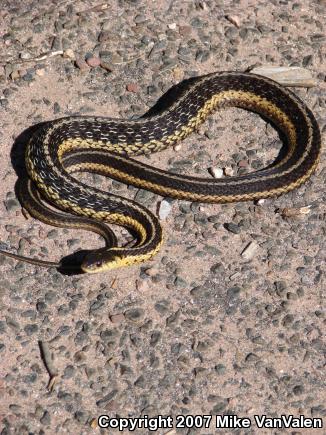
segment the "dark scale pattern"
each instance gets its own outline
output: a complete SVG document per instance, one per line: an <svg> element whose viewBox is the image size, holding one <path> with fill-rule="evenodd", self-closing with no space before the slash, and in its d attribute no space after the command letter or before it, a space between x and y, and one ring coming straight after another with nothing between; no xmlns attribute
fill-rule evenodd
<svg viewBox="0 0 326 435"><path fill-rule="evenodd" d="M136 228L132 225L133 221L137 222L141 222L151 243L154 247L160 242L162 234L161 229L155 217L146 209L130 200L92 188L78 181L70 175L61 167L59 172L51 165L46 157L45 149L42 145L47 128L44 128L37 133L30 143L31 159L33 163L34 171L41 177L43 181L42 185L38 183L37 184L43 195L50 203L72 213L77 212L72 208L75 206L82 209L92 209L94 213L103 212L118 214L127 217L132 217L130 228L135 230L135 234L136 238L140 238ZM52 133L49 139L51 155L55 160L56 165L61 166L56 156L53 152L62 141L70 138L69 133L60 127ZM61 199L69 199L70 206L64 206L56 202L48 192L49 186L52 192L56 192ZM75 122L68 126L75 132L76 126Z"/></svg>
<svg viewBox="0 0 326 435"><path fill-rule="evenodd" d="M247 91L265 98L272 102L291 118L296 125L297 133L297 146L292 156L281 169L287 170L300 158L305 150L308 139L306 121L301 111L296 110L298 99L292 93L270 83L266 86L265 82L253 75L243 73L240 78L238 74L221 74L214 76L210 75L205 78L205 82L200 84L200 89L195 88L191 90L168 110L157 117L132 121L123 121L104 118L74 117L67 119L57 121L58 127L51 135L49 139L50 143L51 158L55 165L60 165L56 155L56 144L60 145L64 140L74 138L89 138L95 141L102 140L112 143L118 142L120 137L125 143L130 144L135 143L135 137L141 137L144 144L150 141L154 137L157 141L163 137L161 125L170 133L188 123L212 96L226 90ZM175 187L175 182L167 177L157 180L159 172L147 171L146 176L149 181L154 181L170 187ZM223 191L227 194L233 194L225 191L225 187L237 180L232 178L223 180L214 180L215 188L213 194L218 195ZM259 177L262 171L258 175L250 176L251 181L249 185L251 191L259 191L259 180L255 182L255 177ZM240 194L244 193L248 187L245 182L249 178L245 176L239 178L244 184L237 187ZM280 186L286 183L282 177L270 178L270 184ZM182 181L180 176L177 188L184 190L188 188L186 179ZM302 176L307 167L306 160L303 168L299 166L294 177ZM247 102L231 102L231 105L250 107ZM198 193L203 193L203 185L201 184L197 187L193 184L193 189ZM129 174L136 175L137 167L128 167ZM279 168L267 170L265 174L272 174L279 172ZM38 149L37 156L38 163L42 160ZM40 164L40 170L45 171L44 162ZM40 139L37 144L37 149L42 144ZM267 183L265 187L267 191L270 187ZM118 162L115 166L118 170ZM316 156L312 153L311 158ZM319 152L314 149L314 153Z"/></svg>
<svg viewBox="0 0 326 435"><path fill-rule="evenodd" d="M277 194L290 190L302 183L314 168L320 149L320 137L318 127L311 112L291 93L268 79L245 73L218 73L191 81L177 100L169 105L167 109L156 114L145 114L143 118L133 121L96 117L78 117L64 118L44 125L31 141L30 148L30 156L35 171L43 179L43 185L38 185L49 200L53 200L47 189L57 192L60 198L70 202L64 208L71 211L71 208L91 209L94 214L101 212L117 213L123 216L128 216L143 224L150 240L155 231L157 236L152 241L152 245L159 242L161 235L160 225L155 217L143 207L129 200L115 196L87 186L79 182L66 172L57 155L58 149L66 140L75 141L75 149L68 154L64 164L68 167L73 162L102 164L104 168L95 171L105 174L105 165L118 171L117 180L133 183L130 177L141 178L139 186L159 193L181 198L185 197L184 192L190 200L192 194L201 196L203 201L207 199L212 202L236 201L262 197L262 192ZM291 157L276 168L271 168L248 175L216 180L174 175L145 165L141 165L127 158L118 158L113 153L103 152L103 144L99 143L98 150L89 147L99 141L103 141L107 148L122 154L124 145L130 146L124 152L131 155L160 149L177 140L182 127L189 133L194 128L193 119L197 117L199 122L206 118L212 108L204 105L223 91L233 91L233 94L220 102L220 106L236 106L255 111L277 123L280 119L270 104L272 103L291 120L290 126L280 128L284 132L293 125L296 131L296 147ZM253 97L236 94L240 91L252 93ZM266 99L269 103L264 103L258 97ZM199 110L204 110L199 119ZM153 183L154 187L149 186L145 183ZM159 142L148 143L154 139ZM92 173L95 168L88 168Z"/></svg>

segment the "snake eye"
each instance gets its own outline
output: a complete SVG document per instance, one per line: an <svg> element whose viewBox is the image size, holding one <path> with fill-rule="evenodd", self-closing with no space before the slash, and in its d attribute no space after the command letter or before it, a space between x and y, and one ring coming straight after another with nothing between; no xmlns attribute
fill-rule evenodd
<svg viewBox="0 0 326 435"><path fill-rule="evenodd" d="M87 273L96 273L104 271L114 267L116 259L115 253L108 250L100 253L96 251L89 253L84 259L81 265L82 270Z"/></svg>

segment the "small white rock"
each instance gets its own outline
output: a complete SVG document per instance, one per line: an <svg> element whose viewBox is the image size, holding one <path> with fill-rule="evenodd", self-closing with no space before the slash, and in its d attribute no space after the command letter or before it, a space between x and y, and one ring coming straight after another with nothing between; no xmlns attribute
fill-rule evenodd
<svg viewBox="0 0 326 435"><path fill-rule="evenodd" d="M172 30L175 30L177 26L177 24L175 23L171 23L170 25L169 23L167 27Z"/></svg>
<svg viewBox="0 0 326 435"><path fill-rule="evenodd" d="M162 200L160 204L158 213L161 220L165 220L170 213L172 208L170 203L168 201L164 200Z"/></svg>
<svg viewBox="0 0 326 435"><path fill-rule="evenodd" d="M205 1L197 1L196 3L196 7L197 9L208 10L208 7Z"/></svg>
<svg viewBox="0 0 326 435"><path fill-rule="evenodd" d="M255 241L252 241L245 247L241 254L241 255L244 259L249 260L255 257L257 251L259 246Z"/></svg>
<svg viewBox="0 0 326 435"><path fill-rule="evenodd" d="M234 15L226 15L226 17L225 17L227 20L238 28L240 27L240 18L238 16Z"/></svg>
<svg viewBox="0 0 326 435"><path fill-rule="evenodd" d="M173 147L174 151L180 151L182 149L182 145L181 144L177 144Z"/></svg>
<svg viewBox="0 0 326 435"><path fill-rule="evenodd" d="M45 69L43 68L39 69L36 70L36 75L40 76L44 76L45 74Z"/></svg>
<svg viewBox="0 0 326 435"><path fill-rule="evenodd" d="M215 178L218 179L223 177L223 169L218 167L210 167L209 170L210 174Z"/></svg>
<svg viewBox="0 0 326 435"><path fill-rule="evenodd" d="M30 53L26 52L24 53L20 53L20 56L19 56L21 59L26 60L31 59L32 55Z"/></svg>
<svg viewBox="0 0 326 435"><path fill-rule="evenodd" d="M156 275L159 271L157 267L153 266L154 267L150 267L145 270L144 273L148 276L152 277Z"/></svg>
<svg viewBox="0 0 326 435"><path fill-rule="evenodd" d="M232 176L234 174L234 170L230 167L226 167L225 166L224 171L225 176Z"/></svg>
<svg viewBox="0 0 326 435"><path fill-rule="evenodd" d="M69 58L73 60L76 60L76 58L75 54L73 50L68 48L64 51L63 55L65 58Z"/></svg>
<svg viewBox="0 0 326 435"><path fill-rule="evenodd" d="M136 289L140 292L145 292L149 290L149 285L147 281L145 280L137 280L136 283Z"/></svg>

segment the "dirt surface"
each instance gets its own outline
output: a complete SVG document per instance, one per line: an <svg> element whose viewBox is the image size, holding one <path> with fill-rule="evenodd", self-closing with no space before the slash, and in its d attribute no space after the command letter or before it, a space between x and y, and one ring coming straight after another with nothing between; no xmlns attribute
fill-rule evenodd
<svg viewBox="0 0 326 435"><path fill-rule="evenodd" d="M251 418L251 428L235 429L235 433L264 433L321 434L326 430L304 428L258 429L253 415L276 417L291 415L325 419L324 300L325 279L325 152L316 172L304 186L284 196L255 203L214 205L165 200L157 195L91 175L82 175L82 179L100 188L137 200L156 213L172 206L162 224L166 240L159 254L146 264L98 275L61 275L57 270L37 267L0 256L0 434L116 433L96 427L99 415L124 418L188 415L213 415L208 428L175 428L161 428L152 432L147 428L138 429L136 433L202 434L231 433L233 429L215 429L215 416L228 414ZM138 117L147 111L171 86L186 78L220 70L244 71L255 65L300 66L309 69L316 80L315 88L293 90L313 110L324 137L326 113L325 52L325 1L312 1L141 1L10 1L2 0L0 14L0 223L0 248L33 257L56 260L81 248L100 246L103 242L90 233L53 228L23 215L15 194L15 184L22 165L22 153L29 127L43 121L74 114L93 114L123 118ZM272 163L282 145L276 131L257 115L236 108L218 112L181 145L140 160L173 171L208 176L209 168L218 168L229 174L247 173ZM48 391L49 376L39 343L48 347L58 376L52 391ZM284 209L298 209L297 215L284 218ZM242 254L249 243L255 250L249 258ZM121 240L129 237L124 229L118 233Z"/></svg>

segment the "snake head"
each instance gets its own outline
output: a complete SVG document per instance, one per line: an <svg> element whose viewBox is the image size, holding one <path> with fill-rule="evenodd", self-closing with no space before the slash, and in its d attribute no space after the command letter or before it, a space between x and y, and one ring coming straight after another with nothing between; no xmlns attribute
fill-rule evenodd
<svg viewBox="0 0 326 435"><path fill-rule="evenodd" d="M123 266L123 258L118 254L117 249L110 249L101 252L97 251L94 251L88 254L84 259L80 267L81 267L82 271L86 273L95 273L104 272L108 270Z"/></svg>

